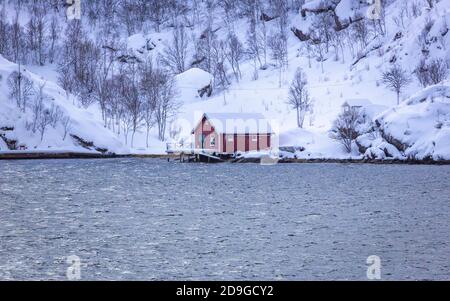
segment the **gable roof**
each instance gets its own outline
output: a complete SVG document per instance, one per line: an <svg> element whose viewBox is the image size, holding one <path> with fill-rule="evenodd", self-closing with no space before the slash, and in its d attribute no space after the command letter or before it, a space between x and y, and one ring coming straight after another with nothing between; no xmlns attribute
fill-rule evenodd
<svg viewBox="0 0 450 301"><path fill-rule="evenodd" d="M372 102L367 99L347 99L343 104L343 106L358 107L365 107L373 104L372 103Z"/></svg>
<svg viewBox="0 0 450 301"><path fill-rule="evenodd" d="M269 121L265 118L263 114L257 113L205 113L199 122L193 130L192 133L194 133L196 128L197 128L204 118L208 119L214 128L217 133L226 134L272 134L273 132Z"/></svg>

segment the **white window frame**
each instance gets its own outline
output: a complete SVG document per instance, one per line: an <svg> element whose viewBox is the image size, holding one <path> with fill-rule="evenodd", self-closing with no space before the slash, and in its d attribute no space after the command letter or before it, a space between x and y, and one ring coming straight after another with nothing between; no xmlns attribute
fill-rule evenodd
<svg viewBox="0 0 450 301"><path fill-rule="evenodd" d="M215 136L211 136L210 139L210 146L214 146L215 148L216 144L216 137Z"/></svg>

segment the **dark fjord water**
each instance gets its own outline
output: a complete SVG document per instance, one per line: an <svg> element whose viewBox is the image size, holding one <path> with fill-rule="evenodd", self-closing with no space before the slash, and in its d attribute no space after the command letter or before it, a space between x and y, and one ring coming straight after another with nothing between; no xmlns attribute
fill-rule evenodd
<svg viewBox="0 0 450 301"><path fill-rule="evenodd" d="M382 262L382 279L450 279L450 166L364 165L318 164L262 166L258 165L212 165L168 163L162 160L118 159L111 160L14 161L0 162L0 279L66 279L67 256L76 255L81 259L81 277L85 280L218 280L239 279L243 280L366 279L367 256L378 255Z"/></svg>

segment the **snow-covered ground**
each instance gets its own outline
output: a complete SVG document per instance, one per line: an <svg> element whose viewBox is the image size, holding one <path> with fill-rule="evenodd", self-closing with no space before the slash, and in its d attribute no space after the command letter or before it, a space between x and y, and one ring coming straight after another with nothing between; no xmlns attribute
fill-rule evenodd
<svg viewBox="0 0 450 301"><path fill-rule="evenodd" d="M392 109L377 117L377 122L379 125L382 136L396 145L398 149L402 150L405 156L419 159L430 158L437 160L443 159L450 160L450 82L448 81L438 85L432 86L415 95L403 103L399 106Z"/></svg>
<svg viewBox="0 0 450 301"><path fill-rule="evenodd" d="M93 142L94 145L91 150L96 152L95 148L107 149L108 152L121 153L128 153L129 149L112 132L105 128L94 110L86 110L73 104L72 96L67 97L66 92L53 82L43 77L29 71L27 67L22 67L23 76L32 81L35 90L44 85L44 107L49 110L52 105L59 108L63 115L70 117L70 129L64 140L64 127L59 123L54 127L48 125L42 140L38 131L34 133L28 128L32 121L32 114L30 106L26 109L25 113L20 110L10 96L7 80L10 74L18 69L17 65L6 60L0 55L0 128L10 128L7 130L0 130L0 134L3 134L6 139L13 141L17 141L18 147L23 150L56 151L87 151L69 135L75 135L87 142ZM6 151L4 140L0 139L3 142L0 145L0 151ZM33 98L28 102L34 102Z"/></svg>
<svg viewBox="0 0 450 301"><path fill-rule="evenodd" d="M419 17L404 20L402 29L394 20L404 8L405 1L393 1L386 9L386 35L371 42L363 52L365 56L356 62L347 48L337 61L332 52L327 55L323 73L320 62L313 59L311 66L299 39L290 32L288 41L289 65L281 75L268 56L268 67L264 70L258 70L258 79L254 79L254 66L248 60L241 64L242 78L238 83L231 75L232 83L226 91L213 90L213 95L200 97L198 91L211 83L212 75L202 70L194 68L176 76L178 99L182 105L176 118L169 123L171 134L167 141L189 143L191 137L190 132L203 113L261 113L274 123L280 146L291 146L303 149L295 154L300 158L342 158L383 157L384 149L389 147L391 157L401 158L412 157L419 158L450 159L448 96L439 96L442 91L448 91L450 85L448 81L438 86L423 90L412 74L424 52L418 45L419 35L424 32L431 42L426 50L430 58L441 58L450 63L450 53L445 46L450 47L450 35L443 32L450 20L450 4L447 0L436 3L433 9L426 8L426 1L421 1ZM54 66L26 66L26 74L38 86L45 82L45 90L52 100L46 104L56 103L73 121L71 133L93 143L95 147L118 153L164 153L167 143L158 141L156 131L152 131L149 147L147 149L145 130L141 128L136 135L133 149L126 144L123 135L119 136L103 126L99 108L95 105L85 109L73 104L72 96L67 97L65 92L56 84L57 76ZM78 150L83 149L73 138L67 137L63 140L63 128L49 129L41 142L39 136L26 130L26 124L30 117L30 113L22 114L8 96L6 78L17 66L0 57L0 127L14 127L14 131L5 132L9 139L15 139L29 149L42 150ZM341 111L341 105L349 99L366 99L376 106L388 109L385 113L373 118L381 122L379 130L394 137L395 141L387 141L382 136L361 138L360 142L367 145L361 153L361 147L355 146L352 153L347 153L340 143L330 138L329 132L333 122ZM296 112L287 105L289 85L296 71L300 66L307 75L309 92L314 102L314 112L307 115L303 129L297 129ZM171 38L172 28L167 28L157 32L139 33L126 38L127 45L142 57L155 56ZM401 95L403 103L397 106L395 93L387 89L380 81L381 73L388 68L393 60L405 68L414 80ZM289 15L289 25L307 33L315 13L310 11L315 9L322 1L308 1L303 8L306 12L304 17L299 13ZM354 4L352 0L341 0L335 11L340 20L346 22L358 10L365 14L367 7ZM245 42L247 23L243 20L235 20L234 27L238 37ZM226 37L226 27L222 18L215 18L216 35ZM266 23L268 33L273 32L277 25L275 20ZM409 146L404 149L392 148L397 140ZM202 30L190 29L189 35L198 36ZM6 147L0 144L0 151ZM420 102L423 97L428 100Z"/></svg>

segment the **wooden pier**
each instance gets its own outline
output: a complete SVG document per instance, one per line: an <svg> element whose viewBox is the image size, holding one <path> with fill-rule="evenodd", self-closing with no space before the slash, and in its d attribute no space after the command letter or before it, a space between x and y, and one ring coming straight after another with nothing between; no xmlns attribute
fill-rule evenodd
<svg viewBox="0 0 450 301"><path fill-rule="evenodd" d="M166 153L170 156L167 161L170 161L170 158L176 158L176 160L182 163L198 162L205 163L216 163L227 162L226 159L215 154L204 150L198 150L189 148L177 147L177 145L171 144L167 144L167 148Z"/></svg>

